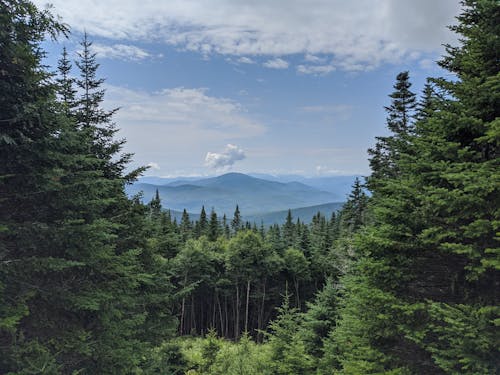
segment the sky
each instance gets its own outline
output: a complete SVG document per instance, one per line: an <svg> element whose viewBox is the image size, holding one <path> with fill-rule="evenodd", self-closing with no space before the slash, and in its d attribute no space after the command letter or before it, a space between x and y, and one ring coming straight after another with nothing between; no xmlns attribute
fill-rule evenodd
<svg viewBox="0 0 500 375"><path fill-rule="evenodd" d="M459 0L164 0L52 0L53 10L71 29L70 37L46 43L49 64L54 66L64 45L75 59L84 30L88 35L100 64L99 75L105 79L105 108L120 108L114 119L120 129L119 136L127 140L124 151L135 153L131 167L150 165L146 175L165 176L209 176L231 171L247 173L295 174L310 176L369 174L367 149L374 145L375 137L386 134L384 105L388 105L396 74L409 70L414 92L420 93L427 77L447 75L435 63L444 53L443 43L456 43L456 36L446 27L456 23L455 17L460 11ZM35 4L43 8L48 1L34 0Z"/></svg>

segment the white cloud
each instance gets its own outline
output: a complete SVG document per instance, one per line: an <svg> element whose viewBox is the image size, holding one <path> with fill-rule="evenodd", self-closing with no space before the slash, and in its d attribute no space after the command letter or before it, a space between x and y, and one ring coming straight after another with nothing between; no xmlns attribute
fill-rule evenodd
<svg viewBox="0 0 500 375"><path fill-rule="evenodd" d="M320 57L307 53L304 57L304 59L306 62L318 64L322 64L326 62L326 60L324 57Z"/></svg>
<svg viewBox="0 0 500 375"><path fill-rule="evenodd" d="M245 64L255 64L255 61L245 56L243 56L239 58L238 57L237 62Z"/></svg>
<svg viewBox="0 0 500 375"><path fill-rule="evenodd" d="M90 35L128 41L161 41L187 50L196 51L206 56L213 53L237 56L283 56L295 54L321 55L335 58L337 68L355 70L372 68L384 63L414 58L414 51L441 53L442 43L451 42L456 38L445 26L455 23L454 17L458 12L460 6L458 0L359 0L355 1L333 0L299 0L295 1L279 0L255 0L250 7L246 0L220 0L215 7L213 2L201 0L174 0L170 1L138 0L52 0L56 13L61 15L63 20L79 31L87 30ZM48 0L34 0L37 5L44 5Z"/></svg>
<svg viewBox="0 0 500 375"><path fill-rule="evenodd" d="M331 64L327 65L298 65L297 68L297 72L303 74L324 75L336 70L335 66Z"/></svg>
<svg viewBox="0 0 500 375"><path fill-rule="evenodd" d="M264 126L250 118L243 107L238 103L231 99L215 97L208 95L208 88L187 88L181 87L166 89L153 93L137 91L122 87L106 85L107 98L106 103L112 107L121 107L116 116L118 121L123 121L127 123L135 123L139 126L146 124L156 124L160 130L167 129L174 132L176 128L187 134L191 131L195 131L207 137L238 138L243 138L262 134L265 130Z"/></svg>
<svg viewBox="0 0 500 375"><path fill-rule="evenodd" d="M237 161L245 159L245 154L243 150L237 146L232 144L227 144L223 152L218 153L214 152L207 152L205 159L205 165L211 168L218 170L227 170Z"/></svg>
<svg viewBox="0 0 500 375"><path fill-rule="evenodd" d="M344 175L348 176L353 175L361 175L365 174L364 172L357 170L343 170L335 169L320 165L317 165L315 169L315 175L318 176L340 176Z"/></svg>
<svg viewBox="0 0 500 375"><path fill-rule="evenodd" d="M265 67L275 69L287 69L289 65L290 64L286 61L280 58L277 58L266 61L263 65Z"/></svg>
<svg viewBox="0 0 500 375"><path fill-rule="evenodd" d="M161 169L158 163L154 162L150 162L147 164L147 168L148 167L152 170L159 170Z"/></svg>
<svg viewBox="0 0 500 375"><path fill-rule="evenodd" d="M138 47L132 45L118 44L110 45L106 45L94 43L91 48L92 52L96 53L99 58L109 59L113 59L128 60L137 61L152 57L150 53Z"/></svg>

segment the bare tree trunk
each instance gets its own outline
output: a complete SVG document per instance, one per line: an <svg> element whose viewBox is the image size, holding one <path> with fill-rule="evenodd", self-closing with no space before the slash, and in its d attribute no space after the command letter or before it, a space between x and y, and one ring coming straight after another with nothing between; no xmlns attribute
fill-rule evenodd
<svg viewBox="0 0 500 375"><path fill-rule="evenodd" d="M185 297L183 297L182 300L181 312L181 316L179 329L179 333L182 337L183 333L184 317L185 311Z"/></svg>
<svg viewBox="0 0 500 375"><path fill-rule="evenodd" d="M217 329L216 328L216 314L217 310L216 305L218 299L217 294L217 290L215 293L215 297L217 298L213 298L212 311L212 315L211 328Z"/></svg>
<svg viewBox="0 0 500 375"><path fill-rule="evenodd" d="M224 330L225 332L224 337L229 338L229 319L227 298L227 294L224 298L225 314L225 323Z"/></svg>
<svg viewBox="0 0 500 375"><path fill-rule="evenodd" d="M216 298L219 312L220 324L220 328L221 336L225 337L224 327L223 322L223 318L221 305L219 297L217 293Z"/></svg>
<svg viewBox="0 0 500 375"><path fill-rule="evenodd" d="M262 340L261 341L262 343L263 337L261 330L265 327L263 327L264 323L264 312L265 308L266 288L266 278L264 278L263 287L263 292L262 296L260 314L259 319L260 323L259 324L259 328L258 339Z"/></svg>
<svg viewBox="0 0 500 375"><path fill-rule="evenodd" d="M194 297L192 294L191 299L191 322L190 333L194 330L196 333L196 327L195 312Z"/></svg>
<svg viewBox="0 0 500 375"><path fill-rule="evenodd" d="M179 332L182 337L184 330L184 324L185 306L185 295L182 299L181 316L179 331ZM187 282L187 275L186 273L184 280L184 288Z"/></svg>
<svg viewBox="0 0 500 375"><path fill-rule="evenodd" d="M240 313L239 308L240 304L239 299L239 286L240 285L236 284L236 305L235 309L236 309L235 329L235 339L237 340L239 337L239 328L240 330L239 324L240 316L239 318Z"/></svg>
<svg viewBox="0 0 500 375"><path fill-rule="evenodd" d="M247 280L247 285L246 302L245 321L245 332L249 333L248 332L248 322L249 304L250 285L250 280Z"/></svg>

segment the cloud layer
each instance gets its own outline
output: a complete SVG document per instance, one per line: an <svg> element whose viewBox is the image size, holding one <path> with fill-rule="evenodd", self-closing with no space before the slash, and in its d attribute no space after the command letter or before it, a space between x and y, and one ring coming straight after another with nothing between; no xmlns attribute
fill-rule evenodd
<svg viewBox="0 0 500 375"><path fill-rule="evenodd" d="M442 51L441 43L452 41L453 36L444 26L454 23L453 17L459 11L459 2L455 0L360 0L351 2L342 0L278 0L274 1L257 0L250 3L245 0L219 0L216 7L212 2L200 0L175 0L162 2L154 0L109 0L105 1L85 0L52 0L56 13L62 16L63 20L79 31L87 30L91 35L129 41L149 41L162 42L206 55L213 53L238 56L265 56L275 58L295 54L307 54L309 60L298 69L303 73L324 74L335 69L352 70L370 69L386 62L396 62L406 58L417 59L420 53ZM314 58L317 54L329 56L328 63ZM36 0L37 5L43 5L47 0Z"/></svg>
<svg viewBox="0 0 500 375"><path fill-rule="evenodd" d="M153 57L150 53L138 47L131 45L120 44L108 45L94 43L91 47L92 52L96 53L97 57L100 58L115 59L137 61Z"/></svg>
<svg viewBox="0 0 500 375"><path fill-rule="evenodd" d="M205 158L205 165L209 167L220 171L229 169L236 161L242 160L246 158L246 156L243 150L237 146L232 144L227 144L225 150L219 153L213 152L208 152Z"/></svg>

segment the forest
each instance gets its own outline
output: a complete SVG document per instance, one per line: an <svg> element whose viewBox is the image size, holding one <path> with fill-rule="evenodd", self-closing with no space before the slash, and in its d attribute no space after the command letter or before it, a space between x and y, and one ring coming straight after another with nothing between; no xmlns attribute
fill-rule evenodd
<svg viewBox="0 0 500 375"><path fill-rule="evenodd" d="M186 210L178 223L158 196L145 203L140 194L129 198L124 189L147 169L129 169L132 155L122 152L125 140L117 138L118 126L112 119L117 110L104 110L105 91L91 40L85 35L75 62L63 48L56 72L44 65L44 40L65 38L71 30L48 9L41 10L28 0L0 0L0 374L405 374L500 374L499 140L500 134L500 5L497 0L464 0L457 25L450 28L458 35L457 45L446 45L446 53L437 64L450 75L429 78L422 93L413 93L409 71L398 74L386 101L388 135L377 137L369 152L371 175L355 182L343 208L329 218L317 213L309 225L293 218L290 212L284 225L245 222L237 205L233 217L220 216L213 210L201 208L199 220L191 220Z"/></svg>

